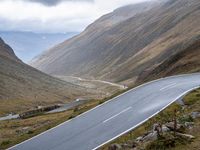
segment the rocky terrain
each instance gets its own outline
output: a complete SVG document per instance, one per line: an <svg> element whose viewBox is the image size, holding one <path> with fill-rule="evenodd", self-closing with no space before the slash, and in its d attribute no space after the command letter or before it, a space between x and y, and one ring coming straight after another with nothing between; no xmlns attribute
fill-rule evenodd
<svg viewBox="0 0 200 150"><path fill-rule="evenodd" d="M89 26L80 34L46 51L31 62L31 66L63 80L56 79L26 65L17 58L9 47L3 42L1 42L0 51L0 109L4 114L8 110L17 111L40 105L60 103L72 100L76 98L100 99L117 91L126 89L129 86L134 86L150 80L171 75L196 72L200 71L200 0L164 0L141 3L136 5L126 6L118 9L109 14L103 16ZM125 149L161 149L162 146L171 146L177 150L183 149L194 150L200 147L199 129L200 125L199 117L193 118L194 113L199 114L199 89L186 96L185 102L188 103L184 106L174 105L143 125L107 145L103 149L110 149L114 148ZM78 108L57 114L38 116L23 120L4 121L0 126L2 135L1 146L6 148L17 143L44 131L62 122L72 118L106 101L102 100L93 101ZM173 114L175 108L178 114L177 117L178 126L184 126L184 130L178 131L180 136L173 136ZM163 129L162 138L158 137L157 131L154 125L162 123L161 130ZM165 145L166 141L170 145ZM189 136L188 138L182 137Z"/></svg>
<svg viewBox="0 0 200 150"><path fill-rule="evenodd" d="M156 116L152 118L142 125L134 130L123 136L108 144L101 149L106 150L162 150L194 150L199 149L200 145L200 137L199 133L200 129L200 106L199 108L200 102L200 91L199 89L191 92L191 93L184 97L182 103L176 103L172 105L160 113Z"/></svg>
<svg viewBox="0 0 200 150"><path fill-rule="evenodd" d="M199 62L200 48L199 44L200 42L200 16L200 0L165 0L163 1L155 1L132 5L121 8L109 14L102 17L86 28L86 30L77 36L60 44L45 52L32 62L31 65L51 75L68 76L73 76L91 79L95 79L129 85L134 85L149 80L170 75L183 73L196 72L200 70L200 60Z"/></svg>

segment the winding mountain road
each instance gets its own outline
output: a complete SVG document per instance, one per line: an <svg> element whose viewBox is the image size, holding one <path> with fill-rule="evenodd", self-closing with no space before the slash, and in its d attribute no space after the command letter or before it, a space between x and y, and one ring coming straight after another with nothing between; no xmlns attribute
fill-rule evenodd
<svg viewBox="0 0 200 150"><path fill-rule="evenodd" d="M161 79L142 85L127 92L77 117L62 124L39 135L15 146L10 148L10 150L91 150L96 149L122 135L135 128L143 123L164 109L177 100L181 98L192 90L200 87L200 75L198 72L197 74L183 75L170 77Z"/></svg>

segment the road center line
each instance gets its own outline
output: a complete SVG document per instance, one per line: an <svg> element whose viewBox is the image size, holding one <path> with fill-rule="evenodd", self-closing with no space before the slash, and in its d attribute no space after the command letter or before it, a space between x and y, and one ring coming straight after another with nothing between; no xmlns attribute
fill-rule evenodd
<svg viewBox="0 0 200 150"><path fill-rule="evenodd" d="M114 118L127 111L131 109L133 107L129 107L125 109L119 113L113 116L108 119L107 119L104 121L102 122L105 123Z"/></svg>
<svg viewBox="0 0 200 150"><path fill-rule="evenodd" d="M175 83L168 85L160 89L160 91L164 90L177 84Z"/></svg>

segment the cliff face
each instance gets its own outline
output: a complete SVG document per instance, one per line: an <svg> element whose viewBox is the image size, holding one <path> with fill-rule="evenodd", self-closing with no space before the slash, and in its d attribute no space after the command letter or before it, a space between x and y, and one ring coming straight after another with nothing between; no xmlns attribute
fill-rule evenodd
<svg viewBox="0 0 200 150"><path fill-rule="evenodd" d="M170 0L161 2L153 1L150 3L143 3L136 6L134 5L125 7L117 10L110 14L104 16L92 24L83 32L79 35L71 39L66 41L44 53L35 60L31 65L49 74L56 75L76 76L106 80L113 82L120 82L128 84L134 84L141 81L169 75L187 72L194 72L200 70L199 62L197 58L199 49L197 45L198 45L200 37L200 0ZM173 64L173 68L168 66Z"/></svg>

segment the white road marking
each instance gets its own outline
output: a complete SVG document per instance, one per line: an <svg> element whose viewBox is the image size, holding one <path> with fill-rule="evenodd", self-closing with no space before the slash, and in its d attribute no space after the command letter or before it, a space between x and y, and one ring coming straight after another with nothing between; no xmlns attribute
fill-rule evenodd
<svg viewBox="0 0 200 150"><path fill-rule="evenodd" d="M127 130L110 139L96 147L91 150L96 150L106 144L123 135L127 133L132 130L141 125L153 117L158 114L162 111L164 110L169 106L179 99L183 97L190 92L196 89L200 88L200 84L199 86L197 86L188 90L182 94L178 96L176 97L178 98L176 98L167 105L166 106L162 108L158 111L149 117L139 123L131 128L130 128Z"/></svg>
<svg viewBox="0 0 200 150"><path fill-rule="evenodd" d="M119 113L115 115L104 121L102 122L105 123L114 118L127 111L131 109L133 107L129 107L125 109Z"/></svg>
<svg viewBox="0 0 200 150"><path fill-rule="evenodd" d="M74 119L79 118L98 108L108 103L113 101L119 97L126 94L131 92L135 90L150 84L153 83L160 81L164 79L170 79L179 77L183 77L187 75L199 75L199 73L191 73L193 74L188 74L176 75L163 78L158 79L142 84L127 91L107 101L87 111L72 119L66 121L54 127L39 134L31 138L24 141L9 148L7 149L10 150L13 148L15 148L20 145L21 145L38 137L59 127L73 120ZM107 141L93 149L91 150L95 150L100 147L122 135L128 132L145 122L155 115L157 114L155 114L153 115L142 122L140 123L128 130ZM195 89L200 88L200 84L199 86L194 88L189 91L191 91ZM169 105L167 106L158 112L158 113L164 109L169 106ZM174 101L171 103L172 104Z"/></svg>
<svg viewBox="0 0 200 150"><path fill-rule="evenodd" d="M175 85L177 84L175 83L168 85L160 89L160 91L162 91L166 89Z"/></svg>

